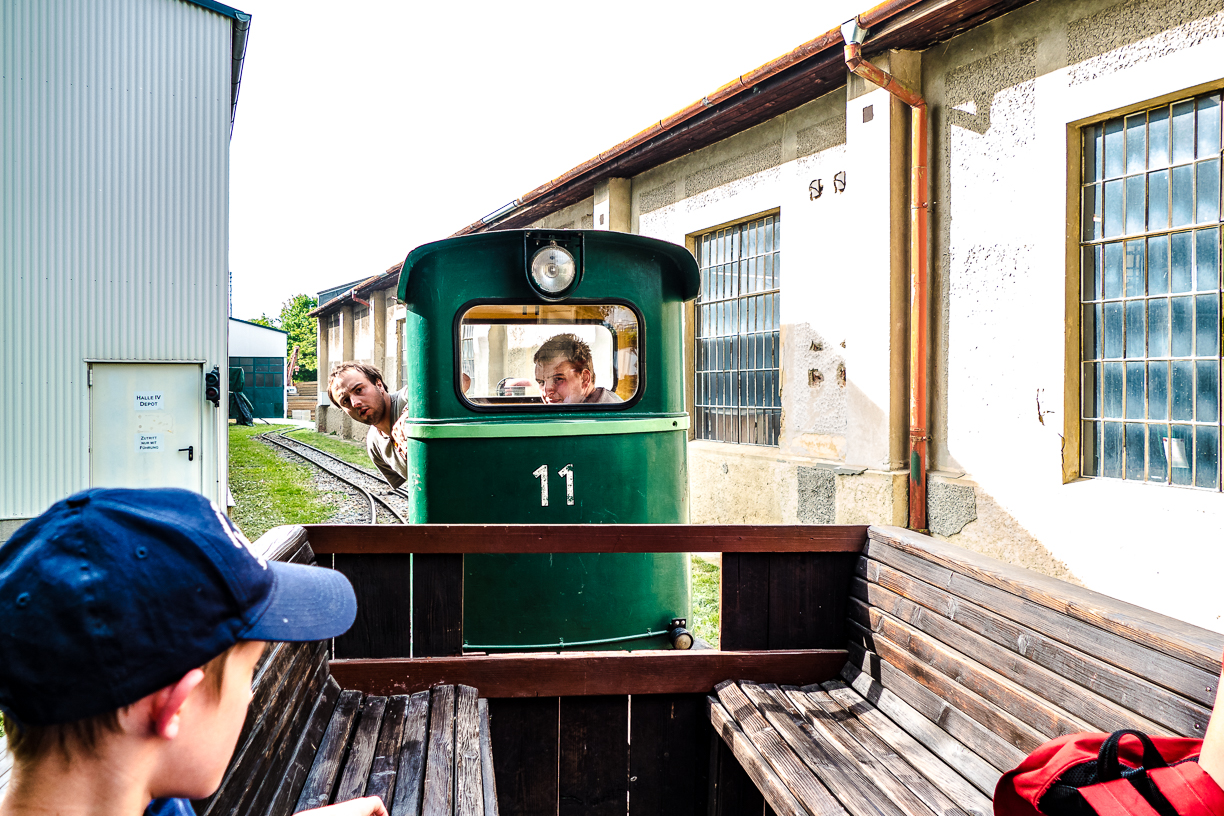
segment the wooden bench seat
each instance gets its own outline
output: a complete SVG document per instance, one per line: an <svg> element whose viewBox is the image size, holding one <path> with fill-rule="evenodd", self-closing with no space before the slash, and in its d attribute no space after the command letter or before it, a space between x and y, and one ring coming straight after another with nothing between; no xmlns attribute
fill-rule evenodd
<svg viewBox="0 0 1224 816"><path fill-rule="evenodd" d="M211 798L194 803L198 816L281 816L369 795L381 796L392 816L496 816L497 808L490 744L487 702L470 686L442 685L410 695L378 696L341 688L330 672L327 643L272 643L257 666L253 682L253 698L235 753L219 789ZM315 556L299 528L279 528L257 542L267 558L299 563L315 563Z"/></svg>
<svg viewBox="0 0 1224 816"><path fill-rule="evenodd" d="M1046 740L1067 733L1133 728L1148 733L1203 737L1216 692L1224 636L901 529L873 527L850 588L849 659L840 680L800 688L745 682L720 684L709 701L710 721L777 814L990 814L990 799L999 776Z"/></svg>
<svg viewBox="0 0 1224 816"><path fill-rule="evenodd" d="M392 816L426 814L456 814L460 816L495 816L497 809L488 726L487 700L478 699L475 688L461 686L439 686L416 694L381 697L354 691L340 692L293 812L372 795L380 795Z"/></svg>

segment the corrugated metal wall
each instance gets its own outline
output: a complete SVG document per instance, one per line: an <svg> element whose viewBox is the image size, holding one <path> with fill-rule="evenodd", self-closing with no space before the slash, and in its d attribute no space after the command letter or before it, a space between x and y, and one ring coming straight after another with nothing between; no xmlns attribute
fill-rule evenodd
<svg viewBox="0 0 1224 816"><path fill-rule="evenodd" d="M0 5L0 483L0 520L34 516L55 500L89 484L87 359L200 360L226 368L228 209L231 20L180 0L5 0ZM225 415L206 404L204 485L211 498L224 494Z"/></svg>

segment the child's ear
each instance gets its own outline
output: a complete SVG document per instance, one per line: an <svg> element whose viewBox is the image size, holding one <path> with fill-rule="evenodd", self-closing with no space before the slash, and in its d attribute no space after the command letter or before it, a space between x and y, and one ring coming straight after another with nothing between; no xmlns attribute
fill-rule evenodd
<svg viewBox="0 0 1224 816"><path fill-rule="evenodd" d="M158 691L151 695L150 724L155 735L168 740L176 737L179 729L179 713L191 693L204 679L204 672L197 668L188 672L177 682Z"/></svg>

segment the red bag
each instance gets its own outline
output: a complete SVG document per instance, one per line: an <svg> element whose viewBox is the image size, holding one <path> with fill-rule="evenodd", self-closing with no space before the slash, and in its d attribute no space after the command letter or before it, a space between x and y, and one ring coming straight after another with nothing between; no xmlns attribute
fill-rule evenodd
<svg viewBox="0 0 1224 816"><path fill-rule="evenodd" d="M1084 733L1068 735L1043 744L1027 757L1021 764L1001 777L995 789L994 810L996 816L1191 816L1224 816L1224 790L1196 763L1203 741L1189 738L1150 737L1133 730L1120 730L1110 735ZM1127 735L1137 738L1123 741Z"/></svg>

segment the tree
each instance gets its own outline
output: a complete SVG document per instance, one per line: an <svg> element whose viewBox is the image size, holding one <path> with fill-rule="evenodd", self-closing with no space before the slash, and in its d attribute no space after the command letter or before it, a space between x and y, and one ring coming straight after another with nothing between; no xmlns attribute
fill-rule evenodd
<svg viewBox="0 0 1224 816"><path fill-rule="evenodd" d="M298 294L286 301L282 306L278 327L288 333L287 346L287 358L291 356L293 347L299 345L298 372L294 379L298 381L314 380L317 375L317 319L307 314L318 305L317 299L305 294Z"/></svg>
<svg viewBox="0 0 1224 816"><path fill-rule="evenodd" d="M286 361L290 358L295 345L299 347L298 370L294 379L298 382L315 379L317 375L317 348L316 319L307 314L317 306L317 299L305 294L298 294L285 301L282 305L279 317L271 319L265 314L248 322L280 329L287 332Z"/></svg>

